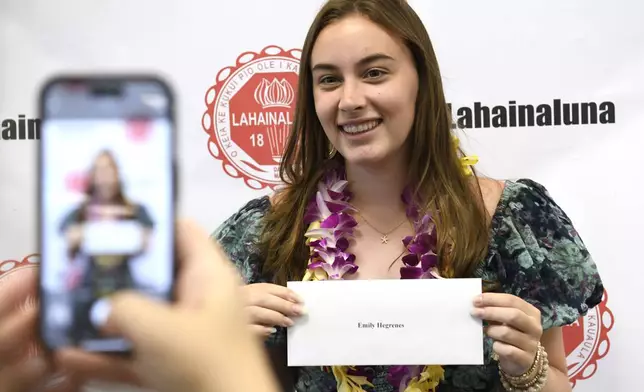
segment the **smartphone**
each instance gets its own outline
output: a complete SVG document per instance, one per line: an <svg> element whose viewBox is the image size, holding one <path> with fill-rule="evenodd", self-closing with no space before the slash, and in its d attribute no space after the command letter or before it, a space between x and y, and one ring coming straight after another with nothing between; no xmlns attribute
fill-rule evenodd
<svg viewBox="0 0 644 392"><path fill-rule="evenodd" d="M113 76L60 76L48 80L41 89L39 100L40 140L38 151L38 237L41 259L39 283L40 305L39 329L42 342L51 352L65 347L73 347L92 352L126 354L131 352L131 343L121 336L107 334L102 326L109 313L108 297L117 291L134 290L161 300L173 301L175 274L175 234L176 179L174 98L169 85L158 77L148 76L117 75Z"/></svg>

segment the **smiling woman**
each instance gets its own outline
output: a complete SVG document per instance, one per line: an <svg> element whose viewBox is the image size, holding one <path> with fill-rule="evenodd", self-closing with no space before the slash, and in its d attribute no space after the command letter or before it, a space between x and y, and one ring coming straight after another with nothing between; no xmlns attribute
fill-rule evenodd
<svg viewBox="0 0 644 392"><path fill-rule="evenodd" d="M551 197L545 187L529 179L501 181L480 177L471 167L477 158L465 156L452 132L451 112L443 92L441 76L430 38L418 15L404 0L329 0L314 19L303 46L294 121L279 170L285 187L272 196L251 200L212 234L241 271L245 281L246 307L252 327L267 338L268 347L278 351L285 343L285 329L294 325L303 313L303 305L295 293L283 287L288 280L481 278L485 283L483 296L472 299L472 315L486 321L484 347L485 363L480 366L334 366L330 368L308 367L294 369L293 385L297 392L352 391L398 392L516 390L554 392L569 391L561 327L572 323L601 301L603 286L594 262L569 218ZM348 299L341 307L356 306ZM342 350L342 342L330 342Z"/></svg>
<svg viewBox="0 0 644 392"><path fill-rule="evenodd" d="M336 22L332 28L323 29L318 37L311 54L313 89L316 113L329 141L344 158L348 165L366 163L370 166L385 162L389 165L395 164L401 167L406 164L407 157L401 152L414 121L414 105L419 87L418 78L411 51L398 39L394 39L382 28L360 16L350 16ZM361 46L361 51L355 51L357 41Z"/></svg>

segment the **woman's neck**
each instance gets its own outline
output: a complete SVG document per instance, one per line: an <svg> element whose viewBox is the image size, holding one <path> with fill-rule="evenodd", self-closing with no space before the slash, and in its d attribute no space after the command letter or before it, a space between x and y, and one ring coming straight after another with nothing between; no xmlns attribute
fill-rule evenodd
<svg viewBox="0 0 644 392"><path fill-rule="evenodd" d="M406 184L407 174L406 166L401 163L393 163L384 165L375 168L349 164L345 167L350 190L353 195L351 202L367 220L375 224L379 223L385 226L395 221L399 221L405 213L405 207L401 199L401 195Z"/></svg>

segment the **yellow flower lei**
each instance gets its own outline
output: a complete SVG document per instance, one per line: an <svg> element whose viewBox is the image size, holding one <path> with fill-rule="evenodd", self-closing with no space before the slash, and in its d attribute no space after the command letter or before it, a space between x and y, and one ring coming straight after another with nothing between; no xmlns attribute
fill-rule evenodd
<svg viewBox="0 0 644 392"><path fill-rule="evenodd" d="M463 171L466 176L470 176L473 175L473 171L471 167L478 163L479 159L475 154L471 156L466 156L460 157L461 164ZM457 152L460 144L460 140L456 135L452 134L452 140L455 148Z"/></svg>
<svg viewBox="0 0 644 392"><path fill-rule="evenodd" d="M442 366L438 365L426 365L418 376L411 379L408 383L404 392L433 392L444 379L444 370ZM363 387L374 387L368 380L366 376L354 375L349 374L349 370L354 370L356 367L348 366L333 366L329 367L321 367L325 370L330 368L337 382L337 388L338 392L365 392ZM459 158L465 175L470 176L474 174L472 168L480 159L476 156L464 156ZM315 281L326 280L328 277L326 272L320 268L316 268L315 270L307 269L303 281ZM452 140L455 148L458 152L460 141L456 135L452 135ZM320 227L321 221L315 221L309 225L308 230L317 229ZM306 246L312 241L319 239L319 237L309 236L306 240ZM310 253L314 252L312 247ZM312 257L309 262L311 263Z"/></svg>

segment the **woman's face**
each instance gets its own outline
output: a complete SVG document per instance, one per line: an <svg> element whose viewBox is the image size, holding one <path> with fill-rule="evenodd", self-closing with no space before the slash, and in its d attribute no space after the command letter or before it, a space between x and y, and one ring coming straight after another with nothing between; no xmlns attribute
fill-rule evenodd
<svg viewBox="0 0 644 392"><path fill-rule="evenodd" d="M415 106L418 89L418 77L412 55L403 42L392 36L380 26L361 16L350 16L328 26L320 33L312 51L311 60L315 109L326 135L348 164L369 165L401 158L404 144L410 132L414 120Z"/></svg>
<svg viewBox="0 0 644 392"><path fill-rule="evenodd" d="M93 179L96 196L107 201L117 195L118 188L118 173L111 159L106 155L101 155L95 160L94 175Z"/></svg>

